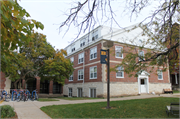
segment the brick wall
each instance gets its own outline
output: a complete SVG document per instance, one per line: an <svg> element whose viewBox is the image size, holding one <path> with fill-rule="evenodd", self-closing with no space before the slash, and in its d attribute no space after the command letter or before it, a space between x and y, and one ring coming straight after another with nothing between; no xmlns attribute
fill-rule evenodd
<svg viewBox="0 0 180 119"><path fill-rule="evenodd" d="M84 77L84 82L101 82L102 80L102 69L101 65L103 64L100 64L100 55L101 43L99 43L97 44L87 48L83 51L77 52L79 53L72 55L74 56L72 56L68 58L74 57L74 66L73 66L75 69L73 73L73 81L69 81L68 79L65 80L65 84L72 83L82 83L83 81L83 80L78 80L78 70L83 69L83 65L84 65ZM94 67L92 66L97 66L97 79L90 79L89 72L90 74L90 67ZM92 60L90 60L90 49L95 47L96 47L97 47L97 58ZM82 54L84 51L84 62L85 60L84 64L83 63L78 64L78 56L81 52Z"/></svg>
<svg viewBox="0 0 180 119"><path fill-rule="evenodd" d="M1 77L0 82L0 89L4 89L5 87L5 82L6 80L5 73L1 72L1 76L0 79Z"/></svg>
<svg viewBox="0 0 180 119"><path fill-rule="evenodd" d="M99 41L99 43L95 45L85 49L84 52L85 63L84 63L84 82L102 82L102 64L100 64L100 49L104 47L101 47L102 44ZM158 67L154 67L153 71L152 68L153 67L149 67L148 66L147 71L150 75L149 78L149 82L152 83L170 83L169 80L169 73L167 69L164 73L163 71L163 80L158 80L157 71ZM122 62L123 59L121 58L116 58L115 55L115 46L121 46L123 49L123 51L134 52L135 54L135 50L132 50L124 44L115 43L113 47L111 48L110 49L110 67L114 67L118 64ZM73 74L73 81L69 81L68 79L65 80L65 84L72 83L82 83L83 81L83 80L78 80L78 71L79 69L83 69L83 63L79 64L78 63L78 54L82 53L84 51L79 51L81 52L77 53L73 56L74 58L74 66L75 70ZM117 78L116 76L116 72L111 72L110 75L110 81L113 82L137 82L137 77L131 76L133 77L129 77L129 75L125 73L124 74L124 78ZM89 68L93 66L97 66L97 79L90 79L90 73ZM90 49L96 47L97 47L97 58L92 60L90 60ZM143 49L144 53L144 55L147 51L147 49ZM126 57L126 53L123 53L123 58ZM107 72L107 66L103 71ZM136 49L137 53L140 50ZM138 61L138 58L135 59ZM107 73L104 74L107 75ZM107 79L108 78L104 79L107 80Z"/></svg>

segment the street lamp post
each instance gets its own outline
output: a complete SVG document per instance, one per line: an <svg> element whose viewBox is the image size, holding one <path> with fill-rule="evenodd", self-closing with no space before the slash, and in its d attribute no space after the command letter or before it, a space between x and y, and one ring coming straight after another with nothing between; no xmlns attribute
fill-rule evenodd
<svg viewBox="0 0 180 119"><path fill-rule="evenodd" d="M107 53L107 105L106 109L110 109L111 108L110 105L110 100L109 102L110 98L110 81L109 72L110 74L109 70L110 66L110 61L109 63L110 59L109 52L109 48L113 46L114 44L114 42L112 41L107 41L103 43L103 46L107 48L106 55Z"/></svg>

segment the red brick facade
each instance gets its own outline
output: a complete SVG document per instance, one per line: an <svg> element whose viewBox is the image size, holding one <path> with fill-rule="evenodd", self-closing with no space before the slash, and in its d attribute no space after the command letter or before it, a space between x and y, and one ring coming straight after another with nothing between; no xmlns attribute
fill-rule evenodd
<svg viewBox="0 0 180 119"><path fill-rule="evenodd" d="M83 81L83 80L78 80L78 71L79 69L83 69L83 66L84 64L84 83L89 82L102 82L102 65L100 62L100 56L101 42L99 42L99 43L95 45L85 49L84 52L84 59L85 63L78 64L78 54L82 53L84 51L81 51L69 57L69 58L74 57L74 67L75 69L73 73L73 81L69 81L68 79L65 80L65 84L74 83L82 83ZM152 83L169 83L168 77L169 77L168 71L167 69L164 73L163 71L163 80L158 80L157 69L157 67L154 68L152 73L149 71L153 68L152 67L148 67L147 71L150 75L149 76L149 82ZM124 49L123 50L131 51L129 50L131 49L123 44L113 44L115 45L111 48L110 49L110 67L115 67L118 63L118 62L120 63L126 55L126 53L123 53L123 58L116 58L115 55L114 50L115 52L115 46L120 46ZM129 75L125 73L123 78L116 78L116 73L115 71L113 72L114 71L110 72L110 82L137 82L138 80L138 78L136 77L129 77ZM97 79L90 79L90 67L94 67L92 66L97 66ZM97 58L92 60L90 60L90 49L94 47L97 47ZM146 52L146 49L143 49L145 55ZM138 61L138 58L137 59Z"/></svg>
<svg viewBox="0 0 180 119"><path fill-rule="evenodd" d="M38 76L34 77L36 78L36 88L38 95L40 92L40 77Z"/></svg>
<svg viewBox="0 0 180 119"><path fill-rule="evenodd" d="M1 74L0 79L1 77L0 82L0 89L4 89L5 85L6 77L5 78L5 73L1 72Z"/></svg>

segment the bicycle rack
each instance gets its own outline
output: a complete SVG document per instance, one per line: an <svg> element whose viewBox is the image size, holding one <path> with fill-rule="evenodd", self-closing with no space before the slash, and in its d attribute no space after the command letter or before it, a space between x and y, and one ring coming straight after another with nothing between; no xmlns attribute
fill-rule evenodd
<svg viewBox="0 0 180 119"><path fill-rule="evenodd" d="M2 95L5 91L7 96L7 92L4 90L3 89L2 93Z"/></svg>
<svg viewBox="0 0 180 119"><path fill-rule="evenodd" d="M12 92L12 96L11 100L13 101L13 98L14 92L17 94L17 91L14 91Z"/></svg>
<svg viewBox="0 0 180 119"><path fill-rule="evenodd" d="M33 95L34 91L35 93L35 100L36 98L36 92L35 89L32 93L32 97Z"/></svg>

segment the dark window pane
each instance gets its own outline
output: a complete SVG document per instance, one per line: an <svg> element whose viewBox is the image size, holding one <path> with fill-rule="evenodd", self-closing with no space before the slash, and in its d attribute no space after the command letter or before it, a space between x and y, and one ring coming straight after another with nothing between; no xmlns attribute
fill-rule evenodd
<svg viewBox="0 0 180 119"><path fill-rule="evenodd" d="M97 73L94 73L94 78L98 77L97 76Z"/></svg>
<svg viewBox="0 0 180 119"><path fill-rule="evenodd" d="M98 57L97 56L97 53L94 53L94 58Z"/></svg>
<svg viewBox="0 0 180 119"><path fill-rule="evenodd" d="M91 54L91 59L93 59L93 54Z"/></svg>

